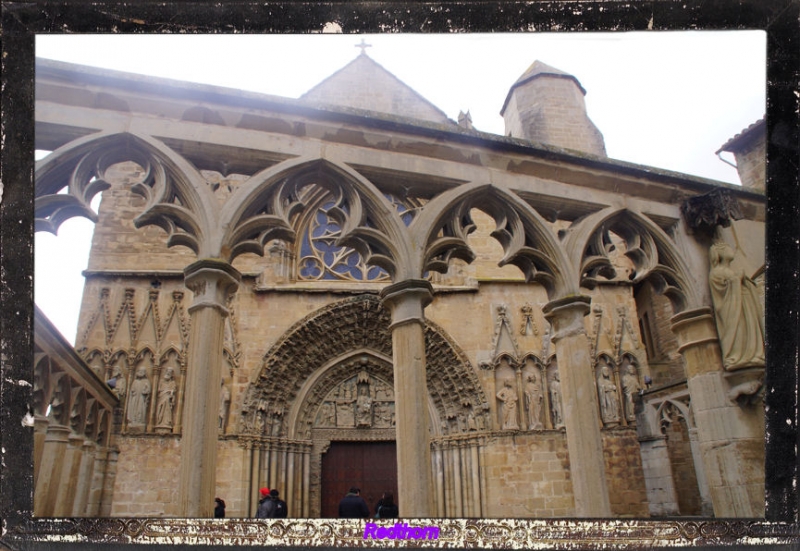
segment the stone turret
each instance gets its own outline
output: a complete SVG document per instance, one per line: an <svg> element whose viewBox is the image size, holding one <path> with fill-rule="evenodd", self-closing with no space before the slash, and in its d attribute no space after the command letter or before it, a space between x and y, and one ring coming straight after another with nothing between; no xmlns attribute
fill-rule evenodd
<svg viewBox="0 0 800 551"><path fill-rule="evenodd" d="M589 153L601 156L606 156L604 141L602 134L587 116L584 98L586 91L575 77L545 64L536 60L512 86L509 91L500 114L504 117L506 135L535 142Z"/></svg>

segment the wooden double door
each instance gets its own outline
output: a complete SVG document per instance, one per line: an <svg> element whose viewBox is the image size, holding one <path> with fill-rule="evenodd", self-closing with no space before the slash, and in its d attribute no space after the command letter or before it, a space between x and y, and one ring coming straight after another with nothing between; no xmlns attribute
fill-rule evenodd
<svg viewBox="0 0 800 551"><path fill-rule="evenodd" d="M333 441L326 453L322 454L321 507L321 517L326 518L338 518L338 504L352 486L361 488L361 494L370 508L370 517L374 516L377 502L386 491L392 492L397 500L397 476L396 445L395 441L375 442L337 442Z"/></svg>

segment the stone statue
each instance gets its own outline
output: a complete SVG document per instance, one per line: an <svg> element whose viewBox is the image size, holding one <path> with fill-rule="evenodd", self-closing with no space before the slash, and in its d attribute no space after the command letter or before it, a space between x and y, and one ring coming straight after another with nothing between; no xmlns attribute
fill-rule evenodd
<svg viewBox="0 0 800 551"><path fill-rule="evenodd" d="M504 382L504 387L497 394L497 398L503 402L502 415L502 429L507 430L519 430L517 410L518 397L516 392L513 388L510 380L506 379Z"/></svg>
<svg viewBox="0 0 800 551"><path fill-rule="evenodd" d="M543 426L540 419L541 405L544 398L541 386L539 382L538 377L534 374L527 376L527 381L524 392L525 396L525 404L528 415L529 425L528 430L541 430Z"/></svg>
<svg viewBox="0 0 800 551"><path fill-rule="evenodd" d="M135 378L131 385L130 390L128 413L128 421L130 425L139 426L146 425L148 404L151 391L151 385L146 376L146 370L144 366L139 366L136 372Z"/></svg>
<svg viewBox="0 0 800 551"><path fill-rule="evenodd" d="M113 391L120 401L120 405L125 401L126 395L126 382L125 378L122 374L119 366L115 366L112 374L112 378L115 379L115 385Z"/></svg>
<svg viewBox="0 0 800 551"><path fill-rule="evenodd" d="M560 391L560 377L557 371L555 372L549 388L550 399L552 411L552 420L554 428L559 429L564 426L563 417L561 392Z"/></svg>
<svg viewBox="0 0 800 551"><path fill-rule="evenodd" d="M600 371L600 375L597 380L598 389L602 419L605 423L612 423L619 422L619 405L616 385L611 379L611 369L605 364Z"/></svg>
<svg viewBox="0 0 800 551"><path fill-rule="evenodd" d="M219 417L219 429L224 431L226 423L228 410L231 400L231 394L229 389L225 385L224 379L221 380L220 401L220 407L218 415Z"/></svg>
<svg viewBox="0 0 800 551"><path fill-rule="evenodd" d="M635 421L634 401L634 397L642 389L634 366L628 364L625 374L622 379L622 385L625 402L625 416L628 421Z"/></svg>
<svg viewBox="0 0 800 551"><path fill-rule="evenodd" d="M368 392L358 395L356 403L356 422L357 426L368 427L372 425L372 400Z"/></svg>
<svg viewBox="0 0 800 551"><path fill-rule="evenodd" d="M167 367L159 383L158 387L156 407L156 427L173 427L173 412L177 387L174 377L174 371L172 367Z"/></svg>
<svg viewBox="0 0 800 551"><path fill-rule="evenodd" d="M724 368L730 370L756 366L763 367L765 363L764 336L763 320L757 287L754 281L748 277L740 270L734 270L731 265L735 254L733 249L725 242L716 242L710 249L711 270L709 276L709 282L722 355Z"/></svg>
<svg viewBox="0 0 800 551"><path fill-rule="evenodd" d="M320 419L320 426L328 427L332 427L336 425L335 418L335 407L332 403L328 402L324 402L322 408Z"/></svg>
<svg viewBox="0 0 800 551"><path fill-rule="evenodd" d="M478 429L475 416L473 411L469 411L468 415L467 416L467 426L469 431L477 431Z"/></svg>

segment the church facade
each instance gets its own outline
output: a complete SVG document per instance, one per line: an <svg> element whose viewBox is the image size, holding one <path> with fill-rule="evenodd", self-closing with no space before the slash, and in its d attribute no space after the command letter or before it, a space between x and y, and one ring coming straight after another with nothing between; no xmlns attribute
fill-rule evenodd
<svg viewBox="0 0 800 551"><path fill-rule="evenodd" d="M765 197L761 191L608 159L599 129L588 119L578 78L536 61L512 86L502 107L506 137L474 130L466 113L456 123L364 53L296 100L45 61L37 62L36 148L53 152L37 164L37 230L56 231L62 220L80 214L96 221L75 348L44 345L36 367L35 513L46 516L211 516L215 496L225 499L228 517L253 517L261 487L278 488L293 517L332 517L347 488L359 485L372 510L384 491L394 492L404 517L516 517L520 518L685 516L758 517L764 512L763 303ZM36 341L59 341L39 311ZM52 460L69 449L71 468ZM97 215L88 206L98 192L103 194Z"/></svg>

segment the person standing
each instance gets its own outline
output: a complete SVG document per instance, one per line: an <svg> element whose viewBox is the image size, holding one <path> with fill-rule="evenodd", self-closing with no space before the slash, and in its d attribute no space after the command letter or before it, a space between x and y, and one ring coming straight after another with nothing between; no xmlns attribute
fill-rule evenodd
<svg viewBox="0 0 800 551"><path fill-rule="evenodd" d="M390 492L384 492L376 507L376 518L397 518L399 514L398 506L393 502L393 494Z"/></svg>
<svg viewBox="0 0 800 551"><path fill-rule="evenodd" d="M270 489L265 487L260 489L260 497L256 514L256 518L273 518L274 516L275 502L271 498L270 493Z"/></svg>
<svg viewBox="0 0 800 551"><path fill-rule="evenodd" d="M279 498L279 491L276 489L271 489L270 496L274 503L274 509L273 518L287 518L287 506L286 502Z"/></svg>
<svg viewBox="0 0 800 551"><path fill-rule="evenodd" d="M351 487L349 491L339 504L338 513L339 518L369 518L369 508L365 500L360 497L360 489L356 487Z"/></svg>
<svg viewBox="0 0 800 551"><path fill-rule="evenodd" d="M214 518L225 518L225 511L226 505L223 499L216 497L215 500Z"/></svg>

